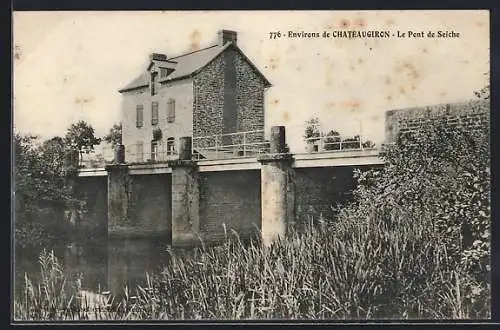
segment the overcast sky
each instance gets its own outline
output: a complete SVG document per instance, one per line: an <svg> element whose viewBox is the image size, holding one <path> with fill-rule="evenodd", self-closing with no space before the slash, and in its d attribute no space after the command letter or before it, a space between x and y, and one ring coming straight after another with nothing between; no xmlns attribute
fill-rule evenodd
<svg viewBox="0 0 500 330"><path fill-rule="evenodd" d="M274 85L266 93L266 125L289 124L289 142L300 141L303 122L314 114L318 115L325 126L349 134L360 126L355 120L362 120L363 133L373 140L382 141L384 133L384 112L389 109L465 100L473 97L473 92L487 84L485 73L489 71L489 16L487 11L381 11L359 12L344 11L298 12L198 12L14 12L14 123L17 131L34 133L46 137L62 134L71 123L83 119L93 125L99 135L105 134L112 125L120 120L120 89L146 68L148 53L157 52L175 55L212 44L220 28L238 31L238 45ZM439 39L435 38L343 39L270 39L269 32L289 30L311 32L335 31L343 29L352 30L425 31L454 31L460 34L459 38Z"/></svg>

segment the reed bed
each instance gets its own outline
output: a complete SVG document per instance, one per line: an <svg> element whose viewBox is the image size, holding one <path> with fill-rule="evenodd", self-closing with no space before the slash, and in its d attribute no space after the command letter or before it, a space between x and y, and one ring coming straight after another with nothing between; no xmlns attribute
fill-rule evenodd
<svg viewBox="0 0 500 330"><path fill-rule="evenodd" d="M339 320L362 319L460 319L489 317L489 285L451 266L444 246L436 245L429 237L429 228L425 223L411 227L403 218L392 215L395 227L390 231L375 220L332 224L324 222L301 233L292 231L288 236L266 248L257 240L244 245L235 233L230 234L223 245L215 247L202 247L188 253L172 251L170 261L160 274L146 274L146 285L130 289L125 287L121 294L90 302L80 295L78 286L64 278L61 266L52 253L43 252L40 257L42 279L35 287L26 275L24 298L15 301L15 318L22 320L152 320L193 319L197 320L262 319L322 319Z"/></svg>

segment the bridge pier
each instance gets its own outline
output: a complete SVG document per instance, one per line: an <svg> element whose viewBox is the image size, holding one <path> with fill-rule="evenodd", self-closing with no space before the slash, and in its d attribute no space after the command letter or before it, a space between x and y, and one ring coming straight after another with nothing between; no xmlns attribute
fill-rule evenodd
<svg viewBox="0 0 500 330"><path fill-rule="evenodd" d="M113 164L106 166L108 191L108 207L107 214L108 226L107 224L108 231L108 235L114 235L115 233L123 231L129 219L129 213L130 181L127 164Z"/></svg>
<svg viewBox="0 0 500 330"><path fill-rule="evenodd" d="M270 245L272 242L285 235L290 224L294 222L295 216L295 205L294 171L292 167L293 162L293 158L286 148L285 126L275 126L271 128L271 137L270 141L271 147L270 154L264 155L258 159L261 164L261 213L262 211L261 226L262 238L264 245Z"/></svg>
<svg viewBox="0 0 500 330"><path fill-rule="evenodd" d="M179 159L170 161L169 165L172 169L172 247L192 246L197 243L199 231L199 199L198 170L197 163L192 160L192 141L191 137L184 137L180 139Z"/></svg>

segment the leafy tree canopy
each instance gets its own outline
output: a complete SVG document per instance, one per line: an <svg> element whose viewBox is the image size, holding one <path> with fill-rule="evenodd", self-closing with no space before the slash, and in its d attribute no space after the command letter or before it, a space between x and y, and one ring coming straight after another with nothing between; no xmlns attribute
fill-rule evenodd
<svg viewBox="0 0 500 330"><path fill-rule="evenodd" d="M114 124L111 129L110 127L109 133L105 136L103 138L106 143L111 144L113 148L118 145L122 144L122 124L120 123L118 124Z"/></svg>
<svg viewBox="0 0 500 330"><path fill-rule="evenodd" d="M74 124L69 127L67 132L65 138L66 143L72 148L74 148L80 151L87 149L88 150L94 150L94 146L101 143L101 139L96 137L95 136L94 128L89 124L82 120Z"/></svg>

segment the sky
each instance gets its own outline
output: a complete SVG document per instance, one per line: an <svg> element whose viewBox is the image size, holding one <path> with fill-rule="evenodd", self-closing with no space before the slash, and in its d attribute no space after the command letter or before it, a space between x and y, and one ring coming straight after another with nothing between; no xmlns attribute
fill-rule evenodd
<svg viewBox="0 0 500 330"><path fill-rule="evenodd" d="M173 56L213 44L220 28L238 31L238 45L273 85L265 94L266 126L287 125L287 141L292 147L301 142L305 121L316 114L326 130L334 129L343 134L357 134L361 130L364 137L379 143L384 139L384 118L386 110L467 100L474 97L473 92L487 85L489 66L489 12L483 11L266 11L127 12L13 12L14 72L13 86L14 104L14 126L17 132L37 134L45 138L63 134L72 123L82 119L89 122L102 137L113 124L120 121L121 95L117 92L146 68L149 53L158 52ZM322 33L342 30L369 31L390 31L390 38L287 38L288 31ZM457 38L408 37L408 31L421 32L453 31L460 34ZM282 32L281 38L271 39L270 32ZM406 33L406 37L396 38L397 31Z"/></svg>

